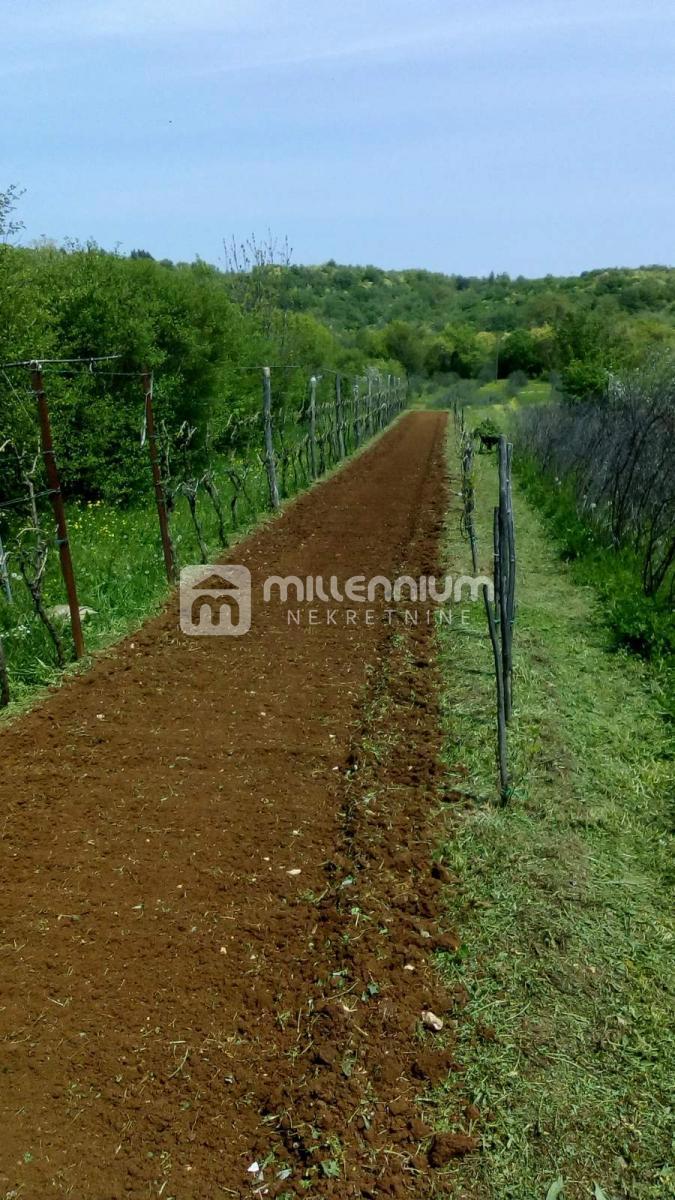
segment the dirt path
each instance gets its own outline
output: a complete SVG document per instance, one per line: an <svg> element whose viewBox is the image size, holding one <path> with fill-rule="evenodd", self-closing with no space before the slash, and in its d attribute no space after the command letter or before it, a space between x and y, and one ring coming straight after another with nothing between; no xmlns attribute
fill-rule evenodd
<svg viewBox="0 0 675 1200"><path fill-rule="evenodd" d="M438 533L445 514L442 414L410 414L372 448L235 549L254 577L254 626L246 637L191 639L181 636L173 608L0 736L0 970L0 1194L31 1200L55 1193L90 1200L127 1196L204 1200L227 1197L426 1195L429 1172L413 1097L452 1063L448 1049L431 1054L415 1032L424 1005L449 1006L435 990L426 963L429 949L455 944L434 925L442 868L431 867L429 819L439 779L435 758L438 734L430 628L388 622L379 603L373 623L289 626L284 606L257 603L265 575L392 575L437 570ZM261 1179L248 1166L269 1157Z"/></svg>

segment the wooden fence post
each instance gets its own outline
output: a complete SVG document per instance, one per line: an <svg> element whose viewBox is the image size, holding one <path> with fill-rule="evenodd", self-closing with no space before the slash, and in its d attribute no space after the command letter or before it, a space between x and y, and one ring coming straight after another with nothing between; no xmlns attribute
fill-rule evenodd
<svg viewBox="0 0 675 1200"><path fill-rule="evenodd" d="M344 416L342 399L341 380L341 375L337 373L335 379L336 415L338 446L339 455L342 460L346 456L346 452L344 428Z"/></svg>
<svg viewBox="0 0 675 1200"><path fill-rule="evenodd" d="M500 780L500 801L505 804L510 793L510 780L508 766L508 756L503 665L498 629L487 585L483 584L481 589L486 616L495 670L497 724L497 757ZM478 574L478 552L474 518L475 501L472 475L473 465L473 440L462 431L462 488L465 527L469 538L474 576ZM495 596L498 588L498 533L497 512L496 508L493 528L495 543Z"/></svg>
<svg viewBox="0 0 675 1200"><path fill-rule="evenodd" d="M494 587L494 598L493 598L495 621L498 626L500 622L500 606L501 584L500 580L501 564L499 549L499 507L493 508L493 565Z"/></svg>
<svg viewBox="0 0 675 1200"><path fill-rule="evenodd" d="M509 651L509 704L511 712L513 707L513 634L515 619L516 556L511 477L511 470L513 447L510 442L507 446L507 489L506 493L507 505L506 522L508 562L509 566L507 596L507 608Z"/></svg>
<svg viewBox="0 0 675 1200"><path fill-rule="evenodd" d="M271 505L274 509L279 508L279 495L277 481L273 440L271 407L272 403L271 388L271 373L270 368L266 366L263 370L263 416L265 451L265 464L268 481L269 496Z"/></svg>
<svg viewBox="0 0 675 1200"><path fill-rule="evenodd" d="M501 435L499 441L499 500L498 523L499 595L500 632L501 641L504 683L505 712L507 723L510 719L512 710L512 673L511 628L509 616L509 595L511 586L510 579L508 477L508 455L506 437Z"/></svg>
<svg viewBox="0 0 675 1200"><path fill-rule="evenodd" d="M509 580L508 597L508 610L510 629L514 628L515 616L516 557L511 475L513 446L510 442L507 446L507 499L508 509L507 513L508 523Z"/></svg>
<svg viewBox="0 0 675 1200"><path fill-rule="evenodd" d="M310 466L312 478L317 479L317 458L316 435L316 402L317 380L315 375L312 375L310 379L309 414L309 440Z"/></svg>
<svg viewBox="0 0 675 1200"><path fill-rule="evenodd" d="M502 657L496 624L487 586L483 584L482 592L494 662L495 671L497 718L497 738L498 760L500 779L500 798L503 804L508 799L510 783L508 768L506 722L505 691Z"/></svg>
<svg viewBox="0 0 675 1200"><path fill-rule="evenodd" d="M8 706L10 699L10 694L9 681L7 669L6 660L3 644L0 638L0 708Z"/></svg>
<svg viewBox="0 0 675 1200"><path fill-rule="evenodd" d="M85 651L76 585L68 535L67 523L52 439L50 420L41 367L37 361L31 365L31 383L37 403L42 451L57 529L57 542L63 579L65 584L76 657L78 659L82 658Z"/></svg>
<svg viewBox="0 0 675 1200"><path fill-rule="evenodd" d="M151 468L167 581L172 585L176 580L176 569L169 528L167 507L161 475L157 445L157 436L154 419L153 392L153 377L151 372L144 370L142 374L145 408L145 425Z"/></svg>
<svg viewBox="0 0 675 1200"><path fill-rule="evenodd" d="M13 602L13 597L7 561L7 556L1 538L0 539L0 584L4 590L7 602L11 605Z"/></svg>
<svg viewBox="0 0 675 1200"><path fill-rule="evenodd" d="M360 391L358 381L355 381L353 387L354 422L355 447L358 448L361 442L360 414Z"/></svg>

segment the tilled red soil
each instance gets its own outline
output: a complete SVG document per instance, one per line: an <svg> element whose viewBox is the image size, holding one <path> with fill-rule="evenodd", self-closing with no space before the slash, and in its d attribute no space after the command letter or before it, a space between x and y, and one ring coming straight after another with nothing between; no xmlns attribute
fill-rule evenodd
<svg viewBox="0 0 675 1200"><path fill-rule="evenodd" d="M187 638L178 631L176 605L0 736L0 970L0 1194L31 1200L58 1193L84 1200L147 1198L426 1196L432 1185L428 1133L414 1100L454 1067L446 1035L420 1034L420 1014L428 1007L446 1019L462 998L440 995L430 963L431 950L456 948L455 936L437 925L445 869L432 861L442 777L437 762L439 730L432 624L408 625L376 603L374 621L326 623L321 604L318 624L289 625L286 606L260 603L266 575L438 574L438 541L444 515L443 414L408 414L373 447L241 544L230 557L249 566L254 582L254 628L242 638Z"/></svg>

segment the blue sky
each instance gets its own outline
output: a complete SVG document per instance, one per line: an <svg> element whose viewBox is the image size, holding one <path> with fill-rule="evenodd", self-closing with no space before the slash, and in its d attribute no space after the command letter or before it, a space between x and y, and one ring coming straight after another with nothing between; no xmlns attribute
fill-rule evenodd
<svg viewBox="0 0 675 1200"><path fill-rule="evenodd" d="M341 261L475 273L504 270L531 275L675 260L675 6L668 0L269 0L4 0L0 86L2 141L0 188L14 182L28 190L21 203L26 238L93 238L105 247L146 248L157 257L222 259L222 239L267 231L288 236L296 262Z"/></svg>

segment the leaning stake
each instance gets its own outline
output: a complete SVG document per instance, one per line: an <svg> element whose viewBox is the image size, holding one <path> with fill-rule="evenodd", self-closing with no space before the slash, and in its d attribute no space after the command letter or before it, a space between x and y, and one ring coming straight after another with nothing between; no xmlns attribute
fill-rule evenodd
<svg viewBox="0 0 675 1200"><path fill-rule="evenodd" d="M317 479L316 431L316 397L317 381L316 376L312 375L310 382L309 407L309 449L312 479Z"/></svg>
<svg viewBox="0 0 675 1200"><path fill-rule="evenodd" d="M37 361L31 365L31 382L37 403L42 451L57 529L57 540L62 574L66 590L76 657L78 660L84 656L85 651L75 579L69 543L65 511L53 446L49 414L41 366Z"/></svg>
<svg viewBox="0 0 675 1200"><path fill-rule="evenodd" d="M13 597L9 573L7 556L3 546L2 540L0 537L0 584L5 594L8 605L13 603Z"/></svg>
<svg viewBox="0 0 675 1200"><path fill-rule="evenodd" d="M510 568L508 523L509 519L507 444L505 436L501 435L499 439L499 502L498 525L499 591L499 612L500 634L502 651L505 715L507 724L511 717L512 707L511 690L512 676L511 627L509 617L509 574Z"/></svg>
<svg viewBox="0 0 675 1200"><path fill-rule="evenodd" d="M9 680L5 654L1 638L0 641L0 708L5 707L9 704L10 698L10 693Z"/></svg>
<svg viewBox="0 0 675 1200"><path fill-rule="evenodd" d="M176 574L173 550L170 537L166 502L160 469L157 447L157 436L154 421L153 394L153 378L151 373L147 370L142 373L142 380L145 402L145 424L160 530L167 579L170 584L176 582Z"/></svg>
<svg viewBox="0 0 675 1200"><path fill-rule="evenodd" d="M271 506L275 509L279 507L279 496L277 482L273 438L271 405L272 401L271 392L271 375L270 368L266 366L263 370L263 414L265 449L265 464L268 480L269 494Z"/></svg>
<svg viewBox="0 0 675 1200"><path fill-rule="evenodd" d="M344 423L344 416L342 399L341 376L337 373L335 379L335 395L338 450L340 459L343 459L346 455Z"/></svg>

